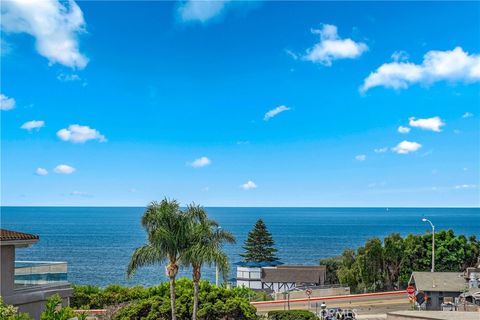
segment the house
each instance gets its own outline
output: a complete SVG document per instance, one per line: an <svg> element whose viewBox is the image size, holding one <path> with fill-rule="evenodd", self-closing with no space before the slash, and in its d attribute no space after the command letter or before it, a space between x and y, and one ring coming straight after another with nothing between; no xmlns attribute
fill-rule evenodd
<svg viewBox="0 0 480 320"><path fill-rule="evenodd" d="M40 319L40 315L44 308L47 299L54 294L59 294L63 301L64 306L69 304L69 298L73 295L73 290L67 281L67 264L60 262L47 262L15 261L16 250L32 246L39 241L39 237L36 235L3 229L0 229L0 293L5 303L18 307L19 311L28 313L35 319Z"/></svg>
<svg viewBox="0 0 480 320"><path fill-rule="evenodd" d="M465 274L465 278L468 283L468 290L462 293L459 298L459 302L465 309L467 304L473 305L480 306L480 257L478 263L476 267L470 267L466 269Z"/></svg>
<svg viewBox="0 0 480 320"><path fill-rule="evenodd" d="M266 262L259 263L253 262L239 262L237 265L236 285L258 290L266 290L274 292L282 292L289 291L301 286L317 286L324 285L326 276L326 266L309 266L283 265L279 262L266 263Z"/></svg>
<svg viewBox="0 0 480 320"><path fill-rule="evenodd" d="M465 279L465 276L463 272L413 272L409 281L409 285L413 285L416 289L416 291L425 293L428 298L425 307L428 310L441 310L441 305L447 301L453 301L463 293L468 290L468 283Z"/></svg>

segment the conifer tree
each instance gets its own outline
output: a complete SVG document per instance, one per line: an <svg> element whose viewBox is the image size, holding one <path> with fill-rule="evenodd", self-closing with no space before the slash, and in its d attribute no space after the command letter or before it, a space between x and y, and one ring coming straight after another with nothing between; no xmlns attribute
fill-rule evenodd
<svg viewBox="0 0 480 320"><path fill-rule="evenodd" d="M258 219L252 230L250 231L246 240L244 244L245 253L240 255L248 262L271 262L279 259L276 256L277 249L274 248L275 243L270 232L268 231L266 226L262 219Z"/></svg>

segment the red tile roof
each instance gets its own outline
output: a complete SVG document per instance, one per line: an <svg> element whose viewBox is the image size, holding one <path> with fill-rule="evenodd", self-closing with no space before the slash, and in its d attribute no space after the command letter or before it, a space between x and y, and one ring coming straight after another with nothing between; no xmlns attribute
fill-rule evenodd
<svg viewBox="0 0 480 320"><path fill-rule="evenodd" d="M0 241L8 241L29 240L38 240L39 236L37 235L25 233L14 231L4 229L0 229Z"/></svg>

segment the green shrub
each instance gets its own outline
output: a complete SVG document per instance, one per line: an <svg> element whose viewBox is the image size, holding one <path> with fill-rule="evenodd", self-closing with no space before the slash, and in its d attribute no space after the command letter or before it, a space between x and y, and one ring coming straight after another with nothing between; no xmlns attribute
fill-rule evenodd
<svg viewBox="0 0 480 320"><path fill-rule="evenodd" d="M137 320L170 319L170 300L169 283L162 283L156 287L146 288L138 286L130 288L114 285L102 289L88 286L74 286L74 294L71 300L71 305L75 308L103 308L114 305L125 304L114 316L114 320ZM257 319L255 307L249 303L249 299L266 299L263 294L258 294L247 288L236 288L230 289L215 286L206 281L201 281L199 285L199 306L198 315L200 320L215 320L224 318L252 320ZM191 319L193 304L193 282L188 279L178 279L176 285L177 309L178 320Z"/></svg>
<svg viewBox="0 0 480 320"><path fill-rule="evenodd" d="M154 295L154 291L150 292L150 289L139 286L129 288L116 285L111 285L103 289L92 286L74 286L74 294L70 301L71 307L82 309L100 309L110 305L115 305L121 303L145 298Z"/></svg>
<svg viewBox="0 0 480 320"><path fill-rule="evenodd" d="M15 307L11 305L8 305L4 303L2 298L0 296L0 319L3 320L31 320L31 318L28 314L24 313L18 313L18 308Z"/></svg>
<svg viewBox="0 0 480 320"><path fill-rule="evenodd" d="M61 307L62 301L61 297L57 293L48 299L46 305L45 309L42 313L40 319L43 320L68 320L76 316L72 308L68 307Z"/></svg>
<svg viewBox="0 0 480 320"><path fill-rule="evenodd" d="M268 319L271 320L318 320L318 317L313 313L309 311L305 310L289 310L285 311L272 311L268 313Z"/></svg>

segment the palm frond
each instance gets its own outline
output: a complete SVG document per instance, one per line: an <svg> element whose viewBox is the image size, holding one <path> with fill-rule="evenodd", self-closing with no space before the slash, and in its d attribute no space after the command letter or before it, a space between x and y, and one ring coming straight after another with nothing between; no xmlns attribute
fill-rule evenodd
<svg viewBox="0 0 480 320"><path fill-rule="evenodd" d="M167 256L165 253L160 251L155 247L149 244L143 246L136 249L133 254L127 268L127 275L130 279L138 268L149 265L160 264L166 260Z"/></svg>

